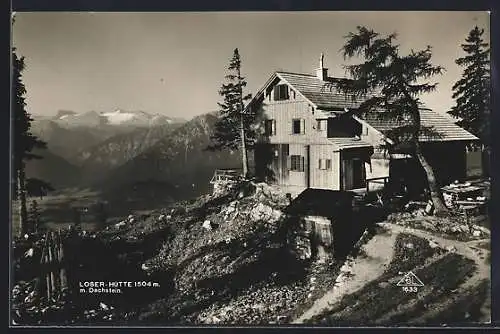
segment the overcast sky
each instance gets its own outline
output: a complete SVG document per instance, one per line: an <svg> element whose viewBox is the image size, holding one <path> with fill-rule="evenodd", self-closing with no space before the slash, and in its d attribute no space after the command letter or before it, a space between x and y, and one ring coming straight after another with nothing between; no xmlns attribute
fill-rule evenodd
<svg viewBox="0 0 500 334"><path fill-rule="evenodd" d="M140 110L187 118L217 109L218 90L223 80L226 68L234 48L238 47L242 58L242 70L248 81L248 92L255 93L275 70L305 73L313 73L318 64L321 51L325 54L325 64L331 76L344 76L343 61L339 51L344 42L344 36L358 25L364 25L382 33L398 32L398 40L403 50L421 49L428 45L433 47L432 63L446 67L445 74L434 79L439 83L437 91L421 98L428 106L438 111L446 111L453 105L451 86L460 78L462 71L453 61L463 54L460 45L475 24L485 29L485 37L489 42L489 16L487 12L291 12L145 13L17 13L13 31L13 44L26 59L24 78L27 91L28 110L34 114L53 115L60 109L82 112L91 110L110 111L119 108L126 110Z"/></svg>

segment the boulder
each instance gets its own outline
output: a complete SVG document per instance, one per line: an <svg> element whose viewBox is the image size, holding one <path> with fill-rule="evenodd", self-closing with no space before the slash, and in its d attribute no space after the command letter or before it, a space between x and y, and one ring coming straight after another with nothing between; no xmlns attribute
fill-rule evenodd
<svg viewBox="0 0 500 334"><path fill-rule="evenodd" d="M29 249L29 250L25 252L24 256L27 257L32 257L34 253L34 249L32 248Z"/></svg>
<svg viewBox="0 0 500 334"><path fill-rule="evenodd" d="M447 248L446 246L446 250L449 252L456 252L456 250L457 250L455 246L448 246Z"/></svg>
<svg viewBox="0 0 500 334"><path fill-rule="evenodd" d="M410 242L411 243L406 243L404 246L405 248L412 249L414 248L414 244Z"/></svg>
<svg viewBox="0 0 500 334"><path fill-rule="evenodd" d="M115 228L119 229L125 226L126 224L126 222L124 221L122 221L114 225L115 227Z"/></svg>
<svg viewBox="0 0 500 334"><path fill-rule="evenodd" d="M101 301L99 305L101 309L107 311L105 310L109 310L109 307L105 304L102 302Z"/></svg>
<svg viewBox="0 0 500 334"><path fill-rule="evenodd" d="M210 220L205 220L202 225L202 226L205 230L210 231L212 230L212 226Z"/></svg>

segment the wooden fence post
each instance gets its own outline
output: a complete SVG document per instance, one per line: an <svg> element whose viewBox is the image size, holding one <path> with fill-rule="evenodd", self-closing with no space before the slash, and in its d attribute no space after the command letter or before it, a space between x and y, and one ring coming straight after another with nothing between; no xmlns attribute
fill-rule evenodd
<svg viewBox="0 0 500 334"><path fill-rule="evenodd" d="M64 251L64 246L60 231L58 231L59 239L59 243L58 262L60 266L59 276L60 280L60 285L61 293L64 297L68 289L66 270L65 266Z"/></svg>
<svg viewBox="0 0 500 334"><path fill-rule="evenodd" d="M48 231L47 230L45 237L45 242L42 254L42 258L41 263L44 276L45 274L46 288L47 298L49 301L52 297L53 290L52 289L52 284L50 270L50 255L49 257L50 251L49 237L50 235Z"/></svg>
<svg viewBox="0 0 500 334"><path fill-rule="evenodd" d="M56 282L55 274L54 273L55 261L54 246L52 232L49 232L49 249L48 247L49 253L48 251L49 260L48 258L49 264L50 277L51 285L52 297L54 297L57 289Z"/></svg>

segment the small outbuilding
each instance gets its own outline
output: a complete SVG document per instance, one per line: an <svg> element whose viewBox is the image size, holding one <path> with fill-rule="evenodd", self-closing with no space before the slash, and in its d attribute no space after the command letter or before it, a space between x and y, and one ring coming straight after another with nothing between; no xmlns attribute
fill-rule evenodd
<svg viewBox="0 0 500 334"><path fill-rule="evenodd" d="M363 223L353 221L353 213L354 193L346 191L338 191L308 188L298 195L284 211L290 217L292 222L296 222L299 229L296 238L296 246L302 251L303 257L314 257L323 258L328 255L341 256L346 255L351 249L357 238L361 234L364 229Z"/></svg>

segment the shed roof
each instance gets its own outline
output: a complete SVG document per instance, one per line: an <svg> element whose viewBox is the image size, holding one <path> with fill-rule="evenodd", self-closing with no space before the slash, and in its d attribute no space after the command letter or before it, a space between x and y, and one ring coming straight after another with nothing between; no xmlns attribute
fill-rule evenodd
<svg viewBox="0 0 500 334"><path fill-rule="evenodd" d="M435 141L445 141L478 140L478 138L469 132L454 123L452 119L446 115L427 109L420 109L421 123L422 127L430 129L431 133L421 132L419 140L424 142ZM383 133L393 128L405 125L405 122L398 122L388 117L384 117L382 112L378 114L373 113L363 116L363 119L376 129Z"/></svg>
<svg viewBox="0 0 500 334"><path fill-rule="evenodd" d="M344 191L336 191L332 190L308 188L298 195L285 210L285 213L293 215L307 216L307 215L328 217L332 217L345 212L345 210L352 208L353 194L352 192Z"/></svg>
<svg viewBox="0 0 500 334"><path fill-rule="evenodd" d="M333 144L336 149L341 150L349 149L354 148L373 147L373 145L372 144L361 140L357 138L347 137L335 137L331 138L328 138L328 141Z"/></svg>

